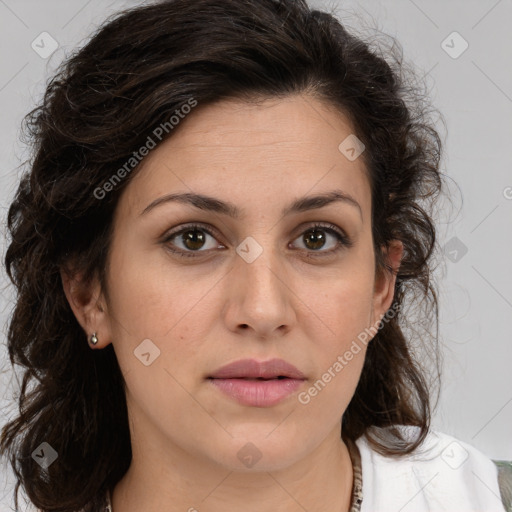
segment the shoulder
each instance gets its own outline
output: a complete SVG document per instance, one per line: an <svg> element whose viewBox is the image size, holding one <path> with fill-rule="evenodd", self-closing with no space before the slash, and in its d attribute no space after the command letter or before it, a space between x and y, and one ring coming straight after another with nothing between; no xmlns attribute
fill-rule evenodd
<svg viewBox="0 0 512 512"><path fill-rule="evenodd" d="M500 496L497 469L495 463L474 447L449 435L435 431L430 431L423 443L414 453L399 458L382 456L370 446L365 436L360 437L356 442L361 454L363 489L363 497L362 512L378 510L382 512L393 511L409 512L432 511L469 511L505 512ZM407 436L414 435L417 427L400 427Z"/></svg>

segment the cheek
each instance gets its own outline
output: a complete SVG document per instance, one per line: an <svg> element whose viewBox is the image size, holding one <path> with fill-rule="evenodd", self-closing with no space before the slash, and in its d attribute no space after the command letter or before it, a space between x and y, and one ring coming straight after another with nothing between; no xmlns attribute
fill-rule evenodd
<svg viewBox="0 0 512 512"><path fill-rule="evenodd" d="M322 346L323 353L330 353L334 350L342 349L346 343L355 337L369 325L372 306L373 292L373 275L369 269L359 268L353 267L347 271L343 271L316 279L314 286L311 280L302 281L302 285L298 283L295 288L299 297L303 297L304 307L300 308L301 314L300 323L308 329L308 338L317 340L317 346Z"/></svg>
<svg viewBox="0 0 512 512"><path fill-rule="evenodd" d="M120 328L124 328L124 334L137 339L152 338L159 340L187 326L201 304L207 290L215 284L214 276L192 276L190 269L181 270L167 258L164 249L146 252L133 250L136 245L132 245L129 251L127 242L125 251L119 245L112 254L110 275L111 305L109 311L117 322Z"/></svg>
<svg viewBox="0 0 512 512"><path fill-rule="evenodd" d="M358 384L364 362L366 351L366 345L358 341L351 340L349 335L348 339L338 339L336 343L324 347L323 353L318 352L312 356L319 362L317 375L309 382L307 387L297 395L298 408L303 411L304 417L309 418L321 419L326 425L333 425L340 421L352 398Z"/></svg>
<svg viewBox="0 0 512 512"><path fill-rule="evenodd" d="M326 407L334 407L334 415L342 414L349 402L356 388L364 362L367 345L371 332L367 330L370 326L373 291L373 278L371 262L353 266L350 272L343 271L329 277L322 293L310 293L307 297L307 307L303 311L303 318L298 320L307 331L307 337L310 341L311 359L316 361L318 370L315 381L309 389L304 393L302 403L311 409L311 414L319 414Z"/></svg>
<svg viewBox="0 0 512 512"><path fill-rule="evenodd" d="M193 276L190 268L181 272L169 262L162 250L144 254L117 248L112 254L110 277L110 298L109 311L112 321L112 338L117 358L124 374L132 374L135 380L127 383L134 394L150 388L165 401L170 395L179 397L183 390L177 383L190 380L190 362L196 360L203 344L208 335L219 299L214 292L219 279L218 275L204 271ZM144 357L150 361L150 365L144 367ZM156 371L160 377L155 380ZM141 356L149 352L150 356Z"/></svg>
<svg viewBox="0 0 512 512"><path fill-rule="evenodd" d="M316 318L321 324L325 335L329 338L345 339L357 333L356 331L367 326L373 301L375 266L371 234L368 230L360 233L355 246L347 250L335 264L312 270L306 278L299 277L294 287L309 309L305 313L303 320L307 323L307 315L311 317L309 323Z"/></svg>
<svg viewBox="0 0 512 512"><path fill-rule="evenodd" d="M338 421L346 409L356 389L365 359L367 344L370 338L367 331L371 312L371 292L361 293L361 288L354 288L348 287L337 294L332 294L324 304L322 311L322 321L329 327L322 330L325 335L318 335L311 337L310 356L316 363L317 372L311 383L298 398L300 404L307 408L309 414L313 417L328 417L325 421ZM352 292L344 295L343 291Z"/></svg>

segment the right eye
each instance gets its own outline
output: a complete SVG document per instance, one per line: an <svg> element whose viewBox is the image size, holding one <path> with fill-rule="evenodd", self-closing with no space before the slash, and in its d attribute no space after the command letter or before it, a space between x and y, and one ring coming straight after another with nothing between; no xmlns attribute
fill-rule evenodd
<svg viewBox="0 0 512 512"><path fill-rule="evenodd" d="M189 257L197 256L193 253L203 253L220 246L213 244L205 249L204 248L207 243L208 237L215 238L211 230L204 226L196 224L181 227L181 229L173 231L166 236L162 243L166 245L170 251L180 256ZM178 247L177 250L171 246ZM222 244L220 248L224 248Z"/></svg>

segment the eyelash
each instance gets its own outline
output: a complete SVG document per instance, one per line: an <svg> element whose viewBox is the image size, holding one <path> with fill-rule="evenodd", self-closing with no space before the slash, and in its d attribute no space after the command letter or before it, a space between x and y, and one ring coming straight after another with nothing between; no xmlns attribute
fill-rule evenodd
<svg viewBox="0 0 512 512"><path fill-rule="evenodd" d="M328 251L322 251L306 250L309 254L306 256L311 257L323 257L332 255L345 248L349 248L353 246L352 240L344 234L333 224L327 224L315 223L314 225L310 226L300 234L303 234L309 231L318 230L323 230L335 236L338 242L335 248ZM177 231L171 232L165 237L162 243L167 245L167 249L171 252L181 257L200 257L199 253L204 253L210 251L184 251L180 249L177 250L172 248L168 244L172 239L187 231L204 231L214 238L216 237L215 233L211 229L204 225L200 224L191 224L183 227Z"/></svg>

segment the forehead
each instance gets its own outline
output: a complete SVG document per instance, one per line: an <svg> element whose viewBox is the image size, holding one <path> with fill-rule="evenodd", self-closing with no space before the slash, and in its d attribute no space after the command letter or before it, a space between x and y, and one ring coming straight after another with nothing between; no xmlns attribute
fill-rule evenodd
<svg viewBox="0 0 512 512"><path fill-rule="evenodd" d="M199 106L182 120L170 139L163 143L170 147L179 148L187 145L207 152L207 146L219 148L227 154L230 150L234 153L240 148L254 148L259 145L276 146L276 153L279 148L294 150L303 154L310 153L312 157L316 157L327 148L337 149L341 141L340 138L355 133L347 116L332 106L310 96L293 95L283 98L275 98L260 100L256 103L233 99L225 100L203 106ZM294 153L290 151L286 156L291 159Z"/></svg>
<svg viewBox="0 0 512 512"><path fill-rule="evenodd" d="M296 95L281 99L268 99L258 103L250 103L239 100L225 100L203 106L199 105L175 127L171 136L157 145L141 163L141 168L127 188L125 200L137 211L143 209L147 202L170 191L193 192L220 196L232 202L247 200L251 193L263 195L276 201L285 200L285 196L301 196L309 192L316 193L335 188L344 190L358 199L362 207L370 205L370 190L363 158L349 159L340 149L340 144L355 134L347 117L338 110L312 97Z"/></svg>

